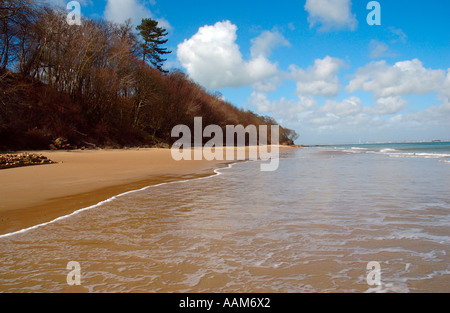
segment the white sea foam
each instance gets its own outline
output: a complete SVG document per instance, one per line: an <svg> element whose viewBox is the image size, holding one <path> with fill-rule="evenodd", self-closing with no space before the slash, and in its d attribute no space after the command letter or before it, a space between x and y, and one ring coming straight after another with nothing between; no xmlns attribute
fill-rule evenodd
<svg viewBox="0 0 450 313"><path fill-rule="evenodd" d="M348 150L346 150L347 152L354 153L366 153L370 151L371 151L371 150L367 148L356 147L352 147Z"/></svg>
<svg viewBox="0 0 450 313"><path fill-rule="evenodd" d="M415 153L416 156L428 158L449 158L450 156L450 154L434 153Z"/></svg>
<svg viewBox="0 0 450 313"><path fill-rule="evenodd" d="M356 147L352 147L351 150L365 151L370 150L368 148Z"/></svg>
<svg viewBox="0 0 450 313"><path fill-rule="evenodd" d="M382 149L381 148L380 153L388 154L387 153L397 152L399 150L388 148L384 148L386 149Z"/></svg>
<svg viewBox="0 0 450 313"><path fill-rule="evenodd" d="M434 153L423 153L405 152L401 152L387 151L384 150L391 150L389 149L384 149L380 151L380 153L389 155L389 157L406 158L416 158L435 159L446 158L450 158L450 154Z"/></svg>
<svg viewBox="0 0 450 313"><path fill-rule="evenodd" d="M365 293L409 293L410 291L407 285L403 283L386 283L373 288L369 288Z"/></svg>
<svg viewBox="0 0 450 313"><path fill-rule="evenodd" d="M349 153L358 154L363 154L367 153L372 154L381 154L386 155L390 157L397 158L414 158L435 159L441 159L450 158L450 154L446 153L421 152L408 152L395 149L391 148L384 148L379 151L372 150L368 148L356 147L352 147L349 149L345 149L344 151ZM450 163L450 160L443 160L440 162Z"/></svg>

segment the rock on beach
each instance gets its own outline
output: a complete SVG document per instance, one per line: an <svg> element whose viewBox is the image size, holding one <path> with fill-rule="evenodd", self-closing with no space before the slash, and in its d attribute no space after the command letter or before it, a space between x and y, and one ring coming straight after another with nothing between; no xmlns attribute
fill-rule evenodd
<svg viewBox="0 0 450 313"><path fill-rule="evenodd" d="M0 154L0 169L5 169L17 167L37 165L50 164L57 163L40 154L19 153L21 154Z"/></svg>

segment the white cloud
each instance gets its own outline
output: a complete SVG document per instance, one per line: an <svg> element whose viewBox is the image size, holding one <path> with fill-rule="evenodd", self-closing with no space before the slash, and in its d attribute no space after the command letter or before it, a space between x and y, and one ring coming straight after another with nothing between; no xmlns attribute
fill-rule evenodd
<svg viewBox="0 0 450 313"><path fill-rule="evenodd" d="M254 92L248 101L261 113L269 113L286 127L293 129L302 134L300 140L304 143L317 143L316 139L324 143L343 141L343 137L349 142L383 140L400 140L425 139L445 137L448 133L448 122L450 118L450 69L444 70L437 70L424 68L421 62L417 60L399 62L394 65L387 65L385 61L371 63L357 71L347 89L350 93L347 98L338 100L331 98L325 99L323 105L318 105L314 96L328 94L315 91L332 90L331 86L338 86L338 82L334 78L329 82L330 88L313 88L319 85L329 85L324 82L317 84L326 77L332 77L337 79L337 74L342 64L340 60L322 62L327 58L316 60L315 65L305 70L300 70L294 67L292 73L301 73L297 78L301 78L299 82L300 88L297 93L301 98L297 101L282 99L276 100L269 100L268 96L262 93ZM435 93L442 102L438 105L433 105L417 110L407 109L409 104L404 96L425 93ZM363 105L362 99L351 93L358 90L372 92L376 102L372 105ZM304 93L313 90L315 94L308 94Z"/></svg>
<svg viewBox="0 0 450 313"><path fill-rule="evenodd" d="M395 55L394 53L390 52L389 53L389 49L388 45L382 42L381 42L374 39L370 41L369 46L370 54L370 58L374 58L372 59L383 57L394 57Z"/></svg>
<svg viewBox="0 0 450 313"><path fill-rule="evenodd" d="M361 101L358 97L353 96L340 102L333 100L327 100L323 106L318 109L318 112L323 113L330 113L338 117L344 117L353 115L353 116L361 112L362 108Z"/></svg>
<svg viewBox="0 0 450 313"><path fill-rule="evenodd" d="M417 110L401 115L401 121L403 125L414 125L418 127L433 127L444 126L446 130L445 135L448 135L448 131L449 127L448 121L450 120L450 101L446 98L443 103L439 105L430 106L422 110Z"/></svg>
<svg viewBox="0 0 450 313"><path fill-rule="evenodd" d="M351 0L306 0L305 9L309 14L308 20L311 28L317 25L320 25L320 30L327 31L334 29L346 29L355 30L358 23L354 14L351 13L351 7L352 5Z"/></svg>
<svg viewBox="0 0 450 313"><path fill-rule="evenodd" d="M312 111L307 112L299 122L299 127L303 129L303 133L311 133L312 131L328 137L338 134L347 136L356 140L362 134L374 131L378 132L382 129L388 127L390 122L376 113L369 107L363 106L360 98L355 96L351 96L338 102L337 101L328 99L324 105L316 108Z"/></svg>
<svg viewBox="0 0 450 313"><path fill-rule="evenodd" d="M373 113L383 115L395 114L404 109L408 106L408 102L404 99L398 96L394 97L389 97L381 98L377 99L377 100L373 108Z"/></svg>
<svg viewBox="0 0 450 313"><path fill-rule="evenodd" d="M304 70L293 65L290 66L292 76L297 83L297 93L301 95L329 96L327 97L335 96L339 93L340 85L337 74L344 64L342 60L327 56L323 59L316 59L313 66L305 70Z"/></svg>
<svg viewBox="0 0 450 313"><path fill-rule="evenodd" d="M267 113L273 111L274 107L275 107L272 102L268 99L266 94L259 92L257 92L253 91L249 99L248 100L249 104L256 108L257 112L262 113Z"/></svg>
<svg viewBox="0 0 450 313"><path fill-rule="evenodd" d="M289 42L282 34L277 31L264 31L261 35L251 40L252 46L250 50L252 57L256 57L260 56L269 57L273 49L280 46L290 46Z"/></svg>
<svg viewBox="0 0 450 313"><path fill-rule="evenodd" d="M406 43L407 39L407 35L404 33L402 29L396 29L396 28L391 26L390 28L389 26L389 30L393 36L392 42L397 43L395 42L399 42Z"/></svg>
<svg viewBox="0 0 450 313"><path fill-rule="evenodd" d="M264 92L272 92L276 91L277 87L278 87L282 84L283 78L284 77L283 73L280 73L276 75L263 80L258 81L254 83L251 85L252 89L257 91Z"/></svg>
<svg viewBox="0 0 450 313"><path fill-rule="evenodd" d="M252 58L248 61L243 59L240 49L236 42L237 38L237 26L228 21L218 22L214 25L207 25L199 28L198 32L189 39L178 45L177 54L178 59L189 75L194 80L207 88L215 89L225 87L238 87L255 84L263 88L271 89L269 80L278 74L277 64L269 62L267 57L275 46L281 44L286 45L287 41L283 38L275 38L272 33L267 31L262 33L258 38L252 40L253 45L251 49Z"/></svg>
<svg viewBox="0 0 450 313"><path fill-rule="evenodd" d="M346 138L350 141L367 140L408 140L419 134L417 138L441 137L448 132L448 120L450 120L450 68L445 70L425 68L418 59L402 61L389 65L386 61L372 62L358 69L346 87L348 97L338 100L334 98L340 93L339 72L345 64L343 60L327 56L322 59L316 59L313 66L303 69L290 65L290 78L297 82L297 100L271 99L266 93L254 91L248 101L260 113L269 114L285 126L302 134L301 140L311 141L315 138L332 141ZM417 110L408 107L409 103L404 97L411 95L431 94L435 94L442 103ZM360 90L371 93L375 100L373 105L364 102L353 93ZM318 104L317 96L326 96L322 104Z"/></svg>
<svg viewBox="0 0 450 313"><path fill-rule="evenodd" d="M422 62L417 59L412 59L414 60L398 62L391 66L387 65L385 61L373 62L363 67L359 68L351 81L346 88L347 92L351 93L357 90L362 90L372 92L375 98L391 97L416 94L423 94L442 91L442 87L445 79L445 71L424 68Z"/></svg>
<svg viewBox="0 0 450 313"><path fill-rule="evenodd" d="M104 11L104 15L105 19L118 23L122 23L129 19L131 19L133 25L135 26L140 25L143 18L151 18L159 22L159 26L164 28L170 31L172 28L170 24L167 20L163 18L159 18L155 17L153 13L145 6L145 1L141 0L108 0Z"/></svg>
<svg viewBox="0 0 450 313"><path fill-rule="evenodd" d="M257 112L262 114L271 113L275 119L279 122L288 121L298 121L299 117L299 114L305 112L314 108L317 104L313 97L307 96L300 96L297 101L295 100L290 100L283 97L278 100L272 101L268 99L265 93L253 91L251 95L248 100L249 104L256 108Z"/></svg>
<svg viewBox="0 0 450 313"><path fill-rule="evenodd" d="M379 116L371 114L367 107L362 106L362 100L354 95L341 101L327 100L323 106L319 107L305 115L299 122L301 126L305 129L313 130L322 133L326 133L330 135L334 135L338 133L351 133L358 134L362 128L363 129L379 127L383 122Z"/></svg>
<svg viewBox="0 0 450 313"><path fill-rule="evenodd" d="M131 19L134 25L139 25L142 18L149 17L152 15L151 11L142 3L137 0L107 0L107 2L104 13L105 19L116 22L121 23L127 20L127 19Z"/></svg>

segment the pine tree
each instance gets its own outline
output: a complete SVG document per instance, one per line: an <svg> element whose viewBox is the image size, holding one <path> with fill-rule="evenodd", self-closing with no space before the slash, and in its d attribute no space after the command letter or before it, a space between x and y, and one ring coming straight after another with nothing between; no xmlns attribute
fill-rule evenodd
<svg viewBox="0 0 450 313"><path fill-rule="evenodd" d="M169 40L163 38L168 35L167 31L163 28L158 26L158 22L149 18L145 19L142 19L142 22L136 29L140 31L140 35L142 36L143 42L140 46L142 48L143 58L144 62L148 61L159 70L162 72L168 72L162 69L163 63L167 60L162 58L163 55L172 53L171 51L167 51L167 48L161 48L161 46Z"/></svg>

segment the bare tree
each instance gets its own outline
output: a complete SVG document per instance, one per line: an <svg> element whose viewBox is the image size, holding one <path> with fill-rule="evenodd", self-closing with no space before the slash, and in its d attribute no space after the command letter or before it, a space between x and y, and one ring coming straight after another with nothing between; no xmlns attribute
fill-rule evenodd
<svg viewBox="0 0 450 313"><path fill-rule="evenodd" d="M33 24L40 11L43 7L41 3L36 0L0 0L0 41L1 45L0 50L0 69L4 71L9 67L15 65L23 54L26 49L27 42L23 40L29 26Z"/></svg>

